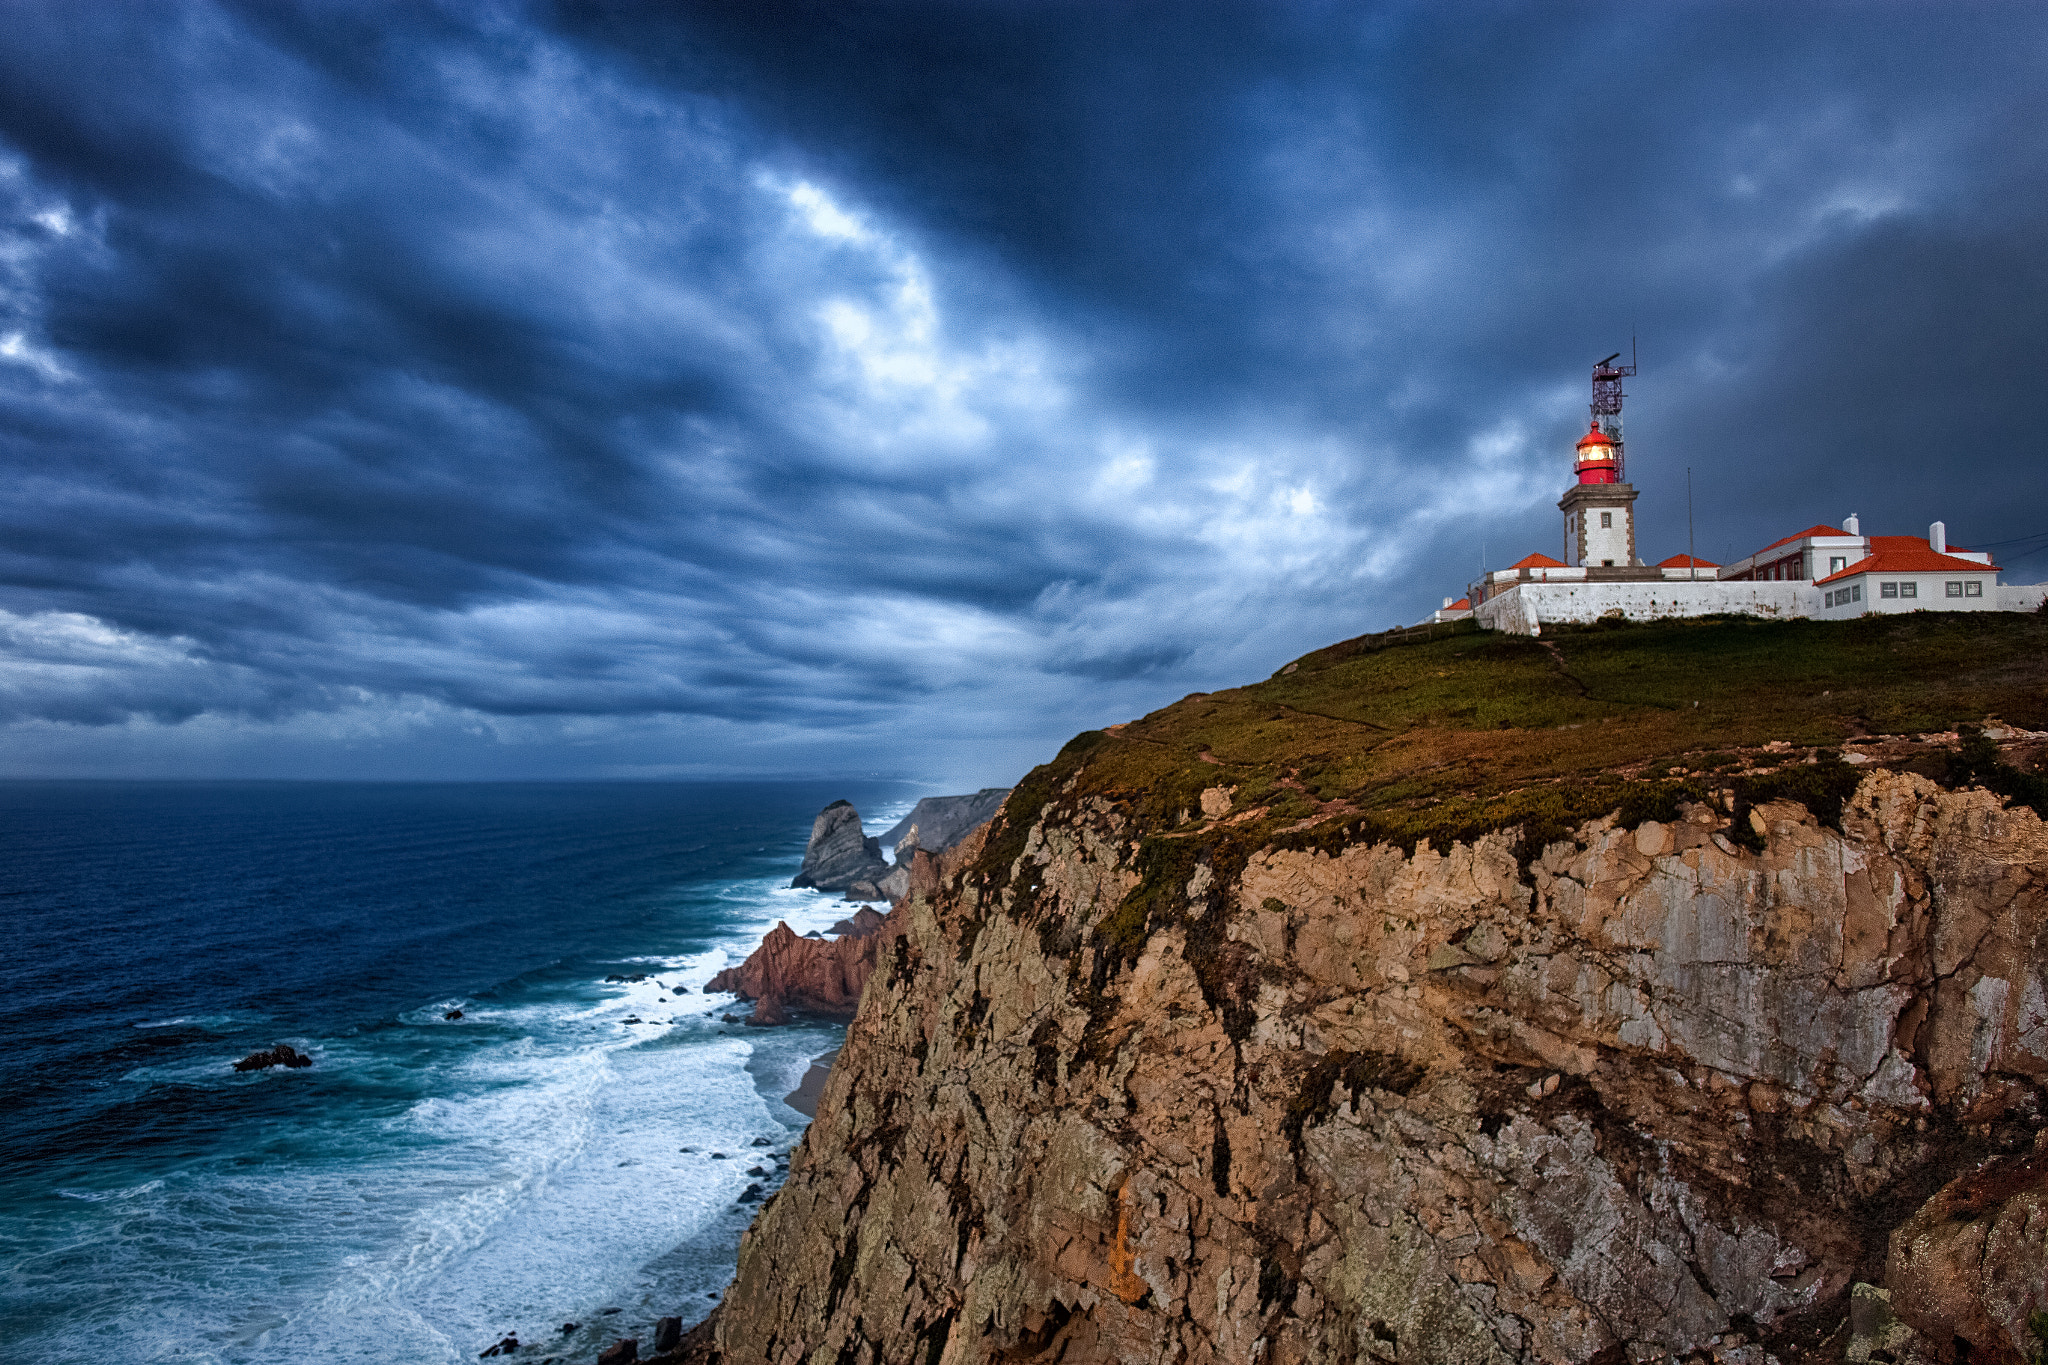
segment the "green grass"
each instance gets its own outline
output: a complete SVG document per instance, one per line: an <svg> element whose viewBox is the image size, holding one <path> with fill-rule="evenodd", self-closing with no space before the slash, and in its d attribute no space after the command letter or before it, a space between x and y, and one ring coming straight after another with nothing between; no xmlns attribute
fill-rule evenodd
<svg viewBox="0 0 2048 1365"><path fill-rule="evenodd" d="M1032 824L1044 808L1104 797L1132 816L1141 885L1094 927L1093 941L1127 963L1164 922L1206 917L1177 903L1195 865L1207 861L1218 884L1228 884L1256 850L1275 845L1334 849L1358 841L1437 845L1518 828L1525 860L1584 821L1619 810L1626 824L1671 816L1683 803L1733 788L1738 812L1769 799L1797 799L1833 824L1858 774L1839 760L1805 763L1861 736L1961 729L1993 717L2031 729L2048 729L2048 617L2011 613L1922 613L1839 622L1710 619L1547 630L1542 640L1485 633L1469 622L1355 639L1309 654L1260 684L1185 699L1114 729L1084 732L1017 786L972 875L1001 891ZM2048 805L2048 780L2001 765L1994 751L1969 751L1936 775L1950 782L1976 781L2016 800ZM1202 790L1234 786L1232 813L1258 812L1234 824L1200 818ZM1035 916L1035 890L1027 881L1009 907L1021 919ZM1776 755L1758 752L1775 741L1792 747Z"/></svg>

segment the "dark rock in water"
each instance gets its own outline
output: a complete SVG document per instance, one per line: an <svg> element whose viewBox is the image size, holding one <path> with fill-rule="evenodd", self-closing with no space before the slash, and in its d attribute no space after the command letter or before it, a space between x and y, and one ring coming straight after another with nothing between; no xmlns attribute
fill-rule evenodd
<svg viewBox="0 0 2048 1365"><path fill-rule="evenodd" d="M762 1197L762 1186L757 1183L749 1185L736 1202L743 1204L759 1202Z"/></svg>
<svg viewBox="0 0 2048 1365"><path fill-rule="evenodd" d="M770 1139L763 1137L757 1137L750 1145L756 1147L765 1147L774 1145Z"/></svg>
<svg viewBox="0 0 2048 1365"><path fill-rule="evenodd" d="M752 1013L745 1021L749 1026L760 1027L780 1026L789 1023L790 1019L779 997L772 994L760 999L755 1005Z"/></svg>
<svg viewBox="0 0 2048 1365"><path fill-rule="evenodd" d="M852 916L842 919L830 927L829 933L844 937L860 938L877 932L884 922L884 915L865 905Z"/></svg>
<svg viewBox="0 0 2048 1365"><path fill-rule="evenodd" d="M503 1355L510 1355L519 1349L520 1343L515 1335L509 1335L498 1343L479 1353L479 1358L488 1358Z"/></svg>
<svg viewBox="0 0 2048 1365"><path fill-rule="evenodd" d="M601 1315L616 1315L622 1312L622 1309L614 1306L601 1309Z"/></svg>
<svg viewBox="0 0 2048 1365"><path fill-rule="evenodd" d="M844 890L857 881L875 882L889 873L889 864L882 858L880 841L863 835L860 817L851 803L843 800L828 805L816 818L799 873L790 884L794 887L811 887L823 890Z"/></svg>
<svg viewBox="0 0 2048 1365"><path fill-rule="evenodd" d="M747 1174L751 1177L766 1177L771 1174L768 1169L757 1165L748 1169Z"/></svg>
<svg viewBox="0 0 2048 1365"><path fill-rule="evenodd" d="M464 1013L459 1009L452 1009L444 1013L443 1020L460 1020L464 1018Z"/></svg>
<svg viewBox="0 0 2048 1365"><path fill-rule="evenodd" d="M642 1023L642 1020L636 1016L629 1016L621 1022L629 1025Z"/></svg>
<svg viewBox="0 0 2048 1365"><path fill-rule="evenodd" d="M313 1066L313 1061L310 1057L295 1050L289 1045L281 1043L272 1049L254 1053L232 1064L236 1072L256 1071L276 1066L291 1068L301 1068Z"/></svg>
<svg viewBox="0 0 2048 1365"><path fill-rule="evenodd" d="M598 1365L628 1365L638 1359L637 1340L632 1338L617 1339L613 1345L602 1352L598 1358Z"/></svg>
<svg viewBox="0 0 2048 1365"><path fill-rule="evenodd" d="M988 788L969 795L922 798L907 816L883 835L878 842L894 851L896 864L907 869L910 863L910 851L917 849L936 854L956 844L971 831L994 816L1010 791L1006 788Z"/></svg>
<svg viewBox="0 0 2048 1365"><path fill-rule="evenodd" d="M805 938L816 940L823 940L824 936L821 931L813 930L806 933Z"/></svg>
<svg viewBox="0 0 2048 1365"><path fill-rule="evenodd" d="M682 1335L682 1321L680 1317L665 1317L658 1320L654 1336L654 1347L657 1352L667 1352L680 1343Z"/></svg>
<svg viewBox="0 0 2048 1365"><path fill-rule="evenodd" d="M710 1154L713 1159L723 1160L728 1158L726 1153L720 1152L714 1152Z"/></svg>
<svg viewBox="0 0 2048 1365"><path fill-rule="evenodd" d="M672 988L672 994L678 996L684 995L690 993L687 986L679 985Z"/></svg>
<svg viewBox="0 0 2048 1365"><path fill-rule="evenodd" d="M561 1333L565 1335L572 1333L580 1327L580 1324L572 1321L564 1323L561 1329Z"/></svg>
<svg viewBox="0 0 2048 1365"><path fill-rule="evenodd" d="M627 979L623 974L610 974L605 979L606 984L617 983L624 983Z"/></svg>

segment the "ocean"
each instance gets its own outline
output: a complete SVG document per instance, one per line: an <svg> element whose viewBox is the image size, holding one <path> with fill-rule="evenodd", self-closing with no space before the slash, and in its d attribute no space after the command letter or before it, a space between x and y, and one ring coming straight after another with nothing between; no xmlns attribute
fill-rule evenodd
<svg viewBox="0 0 2048 1365"><path fill-rule="evenodd" d="M646 1351L658 1316L702 1317L731 1274L739 1234L780 1177L806 1120L782 1100L842 1030L824 1022L761 1031L723 1021L735 1004L700 988L782 918L800 933L824 928L853 909L835 896L789 889L814 814L831 799L853 799L873 833L896 821L918 794L903 783L497 784L0 782L0 1267L0 1359L31 1362L456 1362L516 1332L524 1359L590 1359L615 1336L638 1336ZM312 1068L235 1073L234 1060L284 1041L313 1057Z"/></svg>

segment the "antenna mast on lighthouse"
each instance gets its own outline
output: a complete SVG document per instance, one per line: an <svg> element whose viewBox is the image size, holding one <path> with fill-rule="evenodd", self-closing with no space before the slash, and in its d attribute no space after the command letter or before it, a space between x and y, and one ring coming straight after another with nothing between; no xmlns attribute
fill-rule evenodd
<svg viewBox="0 0 2048 1365"><path fill-rule="evenodd" d="M1616 352L1595 365L1592 371L1592 401L1590 407L1593 425L1613 441L1615 448L1615 476L1618 481L1626 482L1625 459L1625 446L1622 435L1623 379L1636 375L1634 344L1632 340L1631 363L1625 367L1614 364L1620 353Z"/></svg>

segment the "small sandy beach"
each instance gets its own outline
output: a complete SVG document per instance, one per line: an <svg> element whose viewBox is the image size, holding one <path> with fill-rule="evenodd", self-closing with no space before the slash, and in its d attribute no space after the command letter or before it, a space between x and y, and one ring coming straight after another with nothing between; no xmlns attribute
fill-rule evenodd
<svg viewBox="0 0 2048 1365"><path fill-rule="evenodd" d="M813 1062L797 1088L785 1097L785 1102L809 1118L815 1119L817 1106L830 1073L830 1068L840 1049L836 1048L818 1056Z"/></svg>

